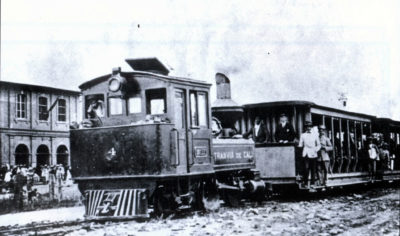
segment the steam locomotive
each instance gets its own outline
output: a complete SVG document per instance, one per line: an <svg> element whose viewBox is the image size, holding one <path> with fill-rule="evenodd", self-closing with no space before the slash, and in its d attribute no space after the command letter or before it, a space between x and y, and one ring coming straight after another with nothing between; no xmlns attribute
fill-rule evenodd
<svg viewBox="0 0 400 236"><path fill-rule="evenodd" d="M123 72L118 68L113 69L111 74L96 78L80 85L84 100L85 128L70 130L72 176L86 199L86 217L91 218L113 217L120 218L149 217L149 208L158 215L185 209L201 209L205 198L219 194L225 198L226 202L235 205L242 194L263 192L264 182L259 179L255 166L255 150L253 141L244 139L213 139L211 113L209 94L211 84L187 78L168 76L169 70L155 58L127 59L126 61L135 71Z"/></svg>
<svg viewBox="0 0 400 236"><path fill-rule="evenodd" d="M391 152L395 158L391 168L384 168L379 181L394 181L400 179L399 151L400 143L400 122L322 106L307 101L288 101L239 105L231 99L230 81L224 74L216 73L217 100L210 106L210 84L187 78L169 76L169 70L156 58L126 59L133 72L124 72L119 68L112 69L112 73L91 80L80 85L83 97L85 120L82 128L70 130L72 176L85 198L85 216L90 219L113 218L117 219L149 217L149 212L159 215L182 210L204 208L205 200L218 196L234 207L244 198L261 199L268 193L282 189L305 189L301 186L303 167L301 154L295 142L277 143L273 137L270 143L255 144L251 139L243 139L241 135L251 129L255 116L261 117L271 135L275 133L279 115L284 111L299 137L306 121L316 126L323 124L327 127L327 133L334 146L331 163L332 168L325 186L319 188L369 183L365 157L366 137L376 133L382 134L386 140L391 140Z"/></svg>

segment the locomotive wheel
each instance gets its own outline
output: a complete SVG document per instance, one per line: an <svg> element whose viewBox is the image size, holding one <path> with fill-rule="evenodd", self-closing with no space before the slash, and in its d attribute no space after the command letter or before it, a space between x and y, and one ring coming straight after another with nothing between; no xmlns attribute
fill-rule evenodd
<svg viewBox="0 0 400 236"><path fill-rule="evenodd" d="M239 191L227 191L226 189L225 194L225 199L226 204L232 207L239 207L240 205L241 195Z"/></svg>
<svg viewBox="0 0 400 236"><path fill-rule="evenodd" d="M173 204L169 201L168 197L166 197L162 188L158 188L154 193L153 198L153 204L154 214L157 216L165 216L170 214L173 212L173 208L174 204Z"/></svg>
<svg viewBox="0 0 400 236"><path fill-rule="evenodd" d="M198 186L195 187L194 192L194 201L192 203L192 208L195 210L205 210L203 201L204 195L204 185L201 183L199 183Z"/></svg>

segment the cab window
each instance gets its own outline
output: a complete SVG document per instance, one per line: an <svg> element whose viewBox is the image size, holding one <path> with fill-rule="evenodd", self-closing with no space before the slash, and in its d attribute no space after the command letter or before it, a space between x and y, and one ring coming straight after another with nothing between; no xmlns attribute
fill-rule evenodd
<svg viewBox="0 0 400 236"><path fill-rule="evenodd" d="M123 111L122 110L122 99L118 97L112 97L110 98L109 99L109 109L110 115L122 115Z"/></svg>
<svg viewBox="0 0 400 236"><path fill-rule="evenodd" d="M104 102L104 95L102 94L95 94L91 95L87 95L85 98L85 110L86 112L85 117L88 118L95 118L96 116L100 117L104 117L104 109L105 111Z"/></svg>
<svg viewBox="0 0 400 236"><path fill-rule="evenodd" d="M146 113L149 114L154 115L159 114L163 114L167 112L166 105L166 89L164 88L162 89L156 89L146 90Z"/></svg>
<svg viewBox="0 0 400 236"><path fill-rule="evenodd" d="M207 94L203 92L194 91L190 91L190 106L191 112L190 110L191 120L191 125L195 127L198 126L203 126L208 127L207 110Z"/></svg>
<svg viewBox="0 0 400 236"><path fill-rule="evenodd" d="M141 97L130 97L128 101L128 106L129 114L141 113L142 109L141 104Z"/></svg>

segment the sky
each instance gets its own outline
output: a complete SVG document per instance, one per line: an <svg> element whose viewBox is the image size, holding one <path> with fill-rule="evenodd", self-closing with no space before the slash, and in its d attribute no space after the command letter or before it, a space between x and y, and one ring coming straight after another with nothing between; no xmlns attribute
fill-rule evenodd
<svg viewBox="0 0 400 236"><path fill-rule="evenodd" d="M157 57L171 69L170 75L189 77L214 84L211 93L212 100L215 100L215 72L225 73L231 81L233 99L241 104L287 100L306 100L322 105L340 108L339 96L344 93L348 100L347 110L400 120L400 13L400 1L396 0L330 0L318 1L314 0L218 1L144 1L40 0L1 0L1 49L0 80L43 85L76 90L81 83L99 76L110 73L113 67L120 67L125 71L133 71L125 62L125 58Z"/></svg>

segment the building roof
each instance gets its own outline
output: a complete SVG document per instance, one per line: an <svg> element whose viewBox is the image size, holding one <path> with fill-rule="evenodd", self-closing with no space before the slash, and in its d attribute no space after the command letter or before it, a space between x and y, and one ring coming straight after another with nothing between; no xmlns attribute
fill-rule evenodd
<svg viewBox="0 0 400 236"><path fill-rule="evenodd" d="M7 86L18 87L22 88L26 90L29 90L43 92L49 92L49 91L65 93L72 95L76 95L77 96L81 94L79 91L62 89L60 88L46 86L40 85L29 84L12 82L8 81L1 80L0 82L0 86Z"/></svg>

